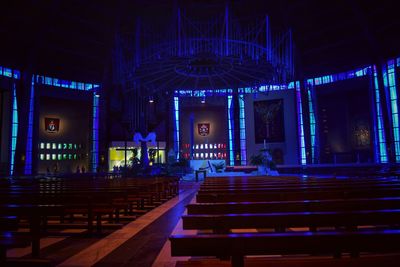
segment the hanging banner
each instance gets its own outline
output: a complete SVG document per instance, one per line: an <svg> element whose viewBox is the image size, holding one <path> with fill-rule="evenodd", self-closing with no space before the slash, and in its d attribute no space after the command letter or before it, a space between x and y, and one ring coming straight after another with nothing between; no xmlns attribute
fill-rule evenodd
<svg viewBox="0 0 400 267"><path fill-rule="evenodd" d="M198 126L198 134L201 136L208 136L210 132L210 123L199 123Z"/></svg>
<svg viewBox="0 0 400 267"><path fill-rule="evenodd" d="M46 132L54 133L59 131L60 119L56 118L45 118L45 128Z"/></svg>

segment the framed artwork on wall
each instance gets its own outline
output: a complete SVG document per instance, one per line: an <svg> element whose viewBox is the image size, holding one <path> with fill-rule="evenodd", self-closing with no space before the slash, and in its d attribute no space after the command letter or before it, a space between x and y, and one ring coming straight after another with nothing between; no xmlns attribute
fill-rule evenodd
<svg viewBox="0 0 400 267"><path fill-rule="evenodd" d="M56 118L45 118L45 128L46 132L53 133L55 133L59 131L60 121L60 119Z"/></svg>
<svg viewBox="0 0 400 267"><path fill-rule="evenodd" d="M281 142L285 142L284 117L284 103L283 99L276 99L272 100L254 101L254 113L255 139L255 143L263 143L265 139L266 143Z"/></svg>

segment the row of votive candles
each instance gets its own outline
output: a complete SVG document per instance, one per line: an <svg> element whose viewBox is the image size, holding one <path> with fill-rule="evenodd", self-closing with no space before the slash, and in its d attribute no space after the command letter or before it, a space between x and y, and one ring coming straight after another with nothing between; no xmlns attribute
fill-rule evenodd
<svg viewBox="0 0 400 267"><path fill-rule="evenodd" d="M224 149L226 148L226 144L222 143L209 144L207 143L200 143L202 144L197 144L193 145L193 149ZM183 144L183 148L189 149L190 148L190 144Z"/></svg>
<svg viewBox="0 0 400 267"><path fill-rule="evenodd" d="M227 153L223 153L219 152L220 153L194 153L194 155L193 155L195 159L222 159L226 158ZM183 157L187 159L191 158L190 157L190 153L183 153Z"/></svg>
<svg viewBox="0 0 400 267"><path fill-rule="evenodd" d="M40 149L60 149L58 150L67 149L80 149L82 148L82 144L70 143L40 143L39 146Z"/></svg>
<svg viewBox="0 0 400 267"><path fill-rule="evenodd" d="M85 158L85 155L83 154L39 154L39 159L42 160L75 160L83 158Z"/></svg>

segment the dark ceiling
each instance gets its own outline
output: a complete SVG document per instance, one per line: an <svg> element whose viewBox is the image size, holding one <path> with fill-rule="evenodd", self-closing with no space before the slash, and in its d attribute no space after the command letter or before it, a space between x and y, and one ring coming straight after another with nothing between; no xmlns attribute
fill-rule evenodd
<svg viewBox="0 0 400 267"><path fill-rule="evenodd" d="M122 25L124 30L134 29L134 23L138 15L145 20L151 20L164 24L169 24L175 7L179 6L190 16L204 18L215 16L223 12L226 0L174 0L117 0L113 1L77 0L58 0L48 1L40 0L10 1L0 3L0 65L23 69L31 69L38 73L86 81L102 81L106 67L110 65L116 25ZM277 0L273 1L249 0L232 0L228 2L235 17L240 18L269 15L273 28L280 29L292 28L294 36L297 76L312 76L345 70L400 55L400 13L395 1L343 0L328 1L318 0Z"/></svg>

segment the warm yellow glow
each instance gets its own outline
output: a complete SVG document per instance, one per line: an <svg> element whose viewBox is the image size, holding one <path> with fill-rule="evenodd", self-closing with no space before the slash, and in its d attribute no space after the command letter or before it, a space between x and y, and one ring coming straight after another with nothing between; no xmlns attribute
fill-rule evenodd
<svg viewBox="0 0 400 267"><path fill-rule="evenodd" d="M114 166L125 166L125 150L121 147L113 147L109 148L109 170L112 171ZM155 158L155 163L165 163L166 161L165 150L159 150L158 153L156 151ZM130 163L129 159L133 156L132 149L133 148L128 148L127 151L127 164L129 167ZM139 148L137 149L138 153L137 158L140 159L141 155L141 149Z"/></svg>

